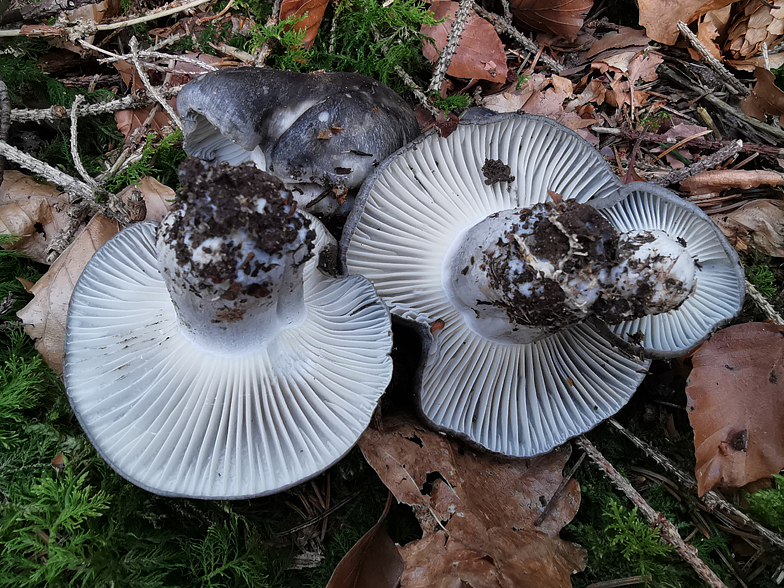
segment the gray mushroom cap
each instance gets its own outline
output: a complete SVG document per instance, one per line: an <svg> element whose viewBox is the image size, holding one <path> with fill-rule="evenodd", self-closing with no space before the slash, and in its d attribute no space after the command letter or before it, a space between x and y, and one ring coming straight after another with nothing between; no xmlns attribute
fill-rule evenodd
<svg viewBox="0 0 784 588"><path fill-rule="evenodd" d="M412 322L423 337L425 352L418 380L421 412L435 426L494 452L515 456L532 456L547 451L571 437L584 432L619 410L631 397L647 372L650 356L674 355L695 346L738 310L744 293L736 254L700 211L666 191L646 184L624 187L594 148L575 133L543 117L513 114L474 119L444 139L433 133L419 138L385 161L364 183L341 240L341 259L346 272L368 276L394 316ZM582 321L556 332L524 332L513 324L503 328L487 306L456 304L454 271L472 273L473 269L452 263L475 227L508 211L526 209L552 198L548 192L582 203L594 204L618 231L641 230L673 231L669 238L683 240L686 255L710 261L696 270L697 284L692 297L676 309L620 327L614 332L593 320ZM622 340L631 328L642 330L641 346ZM660 336L656 330L677 328L678 337ZM712 311L697 320L695 314L706 307ZM476 319L490 316L486 326Z"/></svg>
<svg viewBox="0 0 784 588"><path fill-rule="evenodd" d="M207 73L186 85L177 97L177 106L184 123L184 149L190 155L212 162L228 161L232 166L249 160L304 193L298 200L302 208L326 189L349 190L358 186L383 159L415 137L420 130L411 109L403 99L385 85L360 74L334 72L309 74L256 67L239 67Z"/></svg>

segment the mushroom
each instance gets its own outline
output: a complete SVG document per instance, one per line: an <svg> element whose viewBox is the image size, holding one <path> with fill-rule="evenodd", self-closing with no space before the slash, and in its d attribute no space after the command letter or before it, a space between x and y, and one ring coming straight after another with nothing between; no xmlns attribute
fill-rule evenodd
<svg viewBox="0 0 784 588"><path fill-rule="evenodd" d="M349 451L367 425L379 399L391 378L391 334L388 312L367 280L359 276L332 278L316 266L336 253L335 243L318 220L300 211L280 181L250 165L213 167L192 158L181 167L182 190L178 196L179 207L160 223L145 222L126 228L96 252L77 283L70 303L65 342L64 378L70 402L84 430L103 458L121 475L142 488L164 495L222 499L256 496L280 491L322 472Z"/></svg>
<svg viewBox="0 0 784 588"><path fill-rule="evenodd" d="M282 179L295 195L300 207L315 212L346 214L354 198L346 199L348 191L359 186L367 175L385 158L418 135L419 128L412 110L403 99L386 86L364 75L338 72L308 74L257 67L238 67L206 73L188 84L178 94L177 107L184 124L184 148L187 154L214 163L225 161L233 165L249 161Z"/></svg>
<svg viewBox="0 0 784 588"><path fill-rule="evenodd" d="M471 119L445 139L433 133L422 136L385 161L364 183L342 235L341 258L345 272L368 276L394 316L414 324L423 338L423 359L417 379L419 403L424 417L434 426L488 450L512 456L535 456L585 431L621 409L644 378L651 357L669 357L690 350L741 309L744 294L743 275L735 252L704 212L663 189L646 183L620 184L602 157L575 133L543 117L513 114Z"/></svg>

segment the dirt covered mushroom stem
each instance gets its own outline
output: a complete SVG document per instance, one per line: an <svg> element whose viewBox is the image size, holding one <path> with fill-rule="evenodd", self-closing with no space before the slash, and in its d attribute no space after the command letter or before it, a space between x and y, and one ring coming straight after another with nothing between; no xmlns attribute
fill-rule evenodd
<svg viewBox="0 0 784 588"><path fill-rule="evenodd" d="M450 276L445 292L473 329L494 342L527 343L539 340L593 315L610 325L648 315L667 312L680 306L695 288L695 264L686 249L661 231L636 231L620 234L601 213L589 205L567 200L558 203L546 202L529 208L508 210L493 214L463 232L445 261L445 275Z"/></svg>
<svg viewBox="0 0 784 588"><path fill-rule="evenodd" d="M250 163L233 169L227 164L211 166L197 159L190 159L179 168L182 188L178 195L180 206L166 217L159 227L156 244L161 272L172 299L184 334L194 344L215 353L244 354L253 352L284 329L303 321L305 310L303 295L303 265L312 255L315 234L306 218L297 211L295 200L279 179L257 170Z"/></svg>

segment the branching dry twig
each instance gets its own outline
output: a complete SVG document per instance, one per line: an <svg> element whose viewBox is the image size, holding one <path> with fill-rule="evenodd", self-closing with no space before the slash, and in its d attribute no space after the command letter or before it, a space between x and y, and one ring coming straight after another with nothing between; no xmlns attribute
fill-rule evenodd
<svg viewBox="0 0 784 588"><path fill-rule="evenodd" d="M659 536L662 541L672 546L675 550L695 571L710 588L727 588L718 576L700 559L696 548L684 542L674 525L661 513L654 510L634 488L629 481L614 468L590 441L581 435L575 442L587 453L589 458L603 471L618 489L622 491L635 506L652 528L659 530Z"/></svg>
<svg viewBox="0 0 784 588"><path fill-rule="evenodd" d="M183 128L182 122L178 115L171 106L157 91L152 85L148 76L144 70L138 55L138 41L135 36L131 38L129 45L131 50L131 58L134 65L141 80L148 92L163 108L170 117L173 125L180 129Z"/></svg>
<svg viewBox="0 0 784 588"><path fill-rule="evenodd" d="M70 148L73 161L78 172L87 185L89 185L94 191L100 188L98 184L87 172L83 165L79 154L77 137L78 138L77 124L78 118L77 113L79 105L85 101L85 97L80 94L76 95L72 104L71 111Z"/></svg>
<svg viewBox="0 0 784 588"><path fill-rule="evenodd" d="M746 280L745 283L746 292L762 312L771 320L780 325L784 325L784 320L781 316L764 296L753 284Z"/></svg>
<svg viewBox="0 0 784 588"><path fill-rule="evenodd" d="M0 141L7 141L10 124L10 115L11 111L10 106L10 101L6 84L0 78ZM2 184L5 168L5 158L0 157L0 184Z"/></svg>

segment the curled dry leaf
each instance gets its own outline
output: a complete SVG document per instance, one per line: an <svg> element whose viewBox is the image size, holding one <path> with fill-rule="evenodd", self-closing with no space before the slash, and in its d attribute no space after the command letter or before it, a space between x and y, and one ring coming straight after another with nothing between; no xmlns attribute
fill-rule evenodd
<svg viewBox="0 0 784 588"><path fill-rule="evenodd" d="M638 4L640 13L639 24L645 28L649 37L655 41L669 45L673 45L677 41L679 34L677 27L677 22L682 21L689 25L707 12L725 7L736 0L639 0Z"/></svg>
<svg viewBox="0 0 784 588"><path fill-rule="evenodd" d="M423 530L423 538L401 548L405 565L400 588L429 588L433 586L470 586L474 588L510 588L523 586L570 587L570 575L584 568L585 553L582 548L558 538L559 530L574 517L579 506L579 486L575 480L569 481L549 515L538 528L533 524L562 481L561 472L569 453L561 449L533 459L504 459L476 453L454 440L426 429L410 420L392 417L383 419L380 429L368 429L360 439L359 445L365 457L397 499L412 506Z"/></svg>
<svg viewBox="0 0 784 588"><path fill-rule="evenodd" d="M298 31L305 30L306 32L302 42L303 49L309 49L313 43L318 32L319 27L324 15L328 0L284 0L281 4L279 17L281 21L291 17L300 18L305 17L293 27Z"/></svg>
<svg viewBox="0 0 784 588"><path fill-rule="evenodd" d="M35 347L50 367L58 373L62 373L63 351L65 328L69 302L74 287L85 266L97 249L120 230L119 223L101 215L95 215L84 230L61 255L30 291L34 296L33 300L16 314L24 324L25 331L34 341Z"/></svg>
<svg viewBox="0 0 784 588"><path fill-rule="evenodd" d="M12 243L3 246L7 249L14 249L25 254L37 262L46 263L46 247L59 230L67 226L70 221L67 211L69 207L68 196L50 184L41 184L20 172L11 170L5 172L3 182L0 188L0 233L24 236Z"/></svg>
<svg viewBox="0 0 784 588"><path fill-rule="evenodd" d="M150 115L155 105L151 105L140 109L128 109L115 112L114 116L118 129L128 143L134 131L144 123ZM165 127L170 124L171 120L169 116L163 109L158 108L150 123L149 129L155 132L159 132ZM176 109L176 98L168 101L171 106Z"/></svg>
<svg viewBox="0 0 784 588"><path fill-rule="evenodd" d="M505 83L507 74L507 66L504 46L491 24L472 12L467 19L466 26L447 72L451 76L468 79L482 79ZM430 6L435 18L440 20L446 17L445 21L434 26L422 25L421 34L433 38L436 47L429 43L423 44L423 55L434 64L438 60L440 53L446 46L448 36L460 3L449 1L436 1Z"/></svg>
<svg viewBox="0 0 784 588"><path fill-rule="evenodd" d="M403 560L395 544L386 532L384 521L391 505L392 496L390 492L386 506L379 520L349 551L337 565L328 583L326 588L396 588L399 584L403 569Z"/></svg>
<svg viewBox="0 0 784 588"><path fill-rule="evenodd" d="M581 28L585 18L593 4L593 0L510 0L510 8L515 18L525 25L536 30L551 33L571 41L575 40Z"/></svg>
<svg viewBox="0 0 784 588"><path fill-rule="evenodd" d="M741 59L749 57L759 52L765 42L771 49L781 41L784 31L784 2L777 0L773 2L761 2L757 0L742 0L735 5L735 15L728 32L724 48L736 59Z"/></svg>
<svg viewBox="0 0 784 588"><path fill-rule="evenodd" d="M768 255L778 257L784 257L784 203L778 200L759 199L749 202L728 215L720 214L711 217L733 246L740 251L747 251L751 246Z"/></svg>
<svg viewBox="0 0 784 588"><path fill-rule="evenodd" d="M741 108L745 114L764 121L766 115L772 115L778 117L778 122L780 126L784 126L784 92L775 85L775 75L771 72L759 67L754 70L757 83L752 87L751 94L741 102Z"/></svg>
<svg viewBox="0 0 784 588"><path fill-rule="evenodd" d="M636 29L629 27L620 27L618 31L610 33L606 35L592 44L590 49L585 56L587 58L592 58L605 51L616 49L622 49L630 47L634 48L638 51L642 48L648 46L651 40L647 36L643 30Z"/></svg>
<svg viewBox="0 0 784 588"><path fill-rule="evenodd" d="M774 186L784 183L784 175L773 171L757 170L708 170L695 175L680 182L680 188L692 194L706 194L732 188L748 189L762 185L769 185Z"/></svg>
<svg viewBox="0 0 784 588"><path fill-rule="evenodd" d="M145 176L140 180L138 185L129 186L122 190L117 196L128 206L129 200L138 202L140 196L144 203L144 214L142 218L137 215L133 218L134 222L143 220L160 222L167 213L171 210L175 193L172 189L149 176Z"/></svg>
<svg viewBox="0 0 784 588"><path fill-rule="evenodd" d="M686 390L689 416L695 434L696 474L699 496L717 486L739 487L777 473L784 467L784 327L765 323L744 323L719 331L692 356L693 367Z"/></svg>

